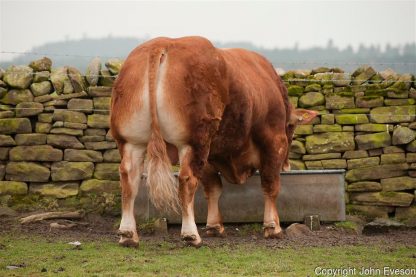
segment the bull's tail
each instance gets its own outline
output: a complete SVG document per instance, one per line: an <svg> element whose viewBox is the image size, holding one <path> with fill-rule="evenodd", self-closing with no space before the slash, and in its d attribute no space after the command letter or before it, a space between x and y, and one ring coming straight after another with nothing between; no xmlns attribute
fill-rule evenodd
<svg viewBox="0 0 416 277"><path fill-rule="evenodd" d="M150 53L148 63L149 101L151 116L151 132L150 139L147 146L147 179L146 184L149 189L149 196L151 201L156 208L161 210L178 212L179 208L177 181L173 175L171 169L171 163L166 150L166 144L161 134L157 113L156 92L160 74L159 68L166 59L166 54L164 49L156 49Z"/></svg>

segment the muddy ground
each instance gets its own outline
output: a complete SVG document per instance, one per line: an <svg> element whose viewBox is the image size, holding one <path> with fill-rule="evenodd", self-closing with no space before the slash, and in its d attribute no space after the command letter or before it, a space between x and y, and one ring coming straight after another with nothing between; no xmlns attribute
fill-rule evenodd
<svg viewBox="0 0 416 277"><path fill-rule="evenodd" d="M225 224L227 236L224 238L214 238L205 236L204 226L200 225L198 227L200 233L203 240L203 245L208 247L235 246L241 244L257 244L264 245L271 248L287 248L327 246L360 245L378 245L387 247L401 245L412 246L416 246L416 228L387 228L366 234L361 234L351 229L338 227L333 224L322 224L320 231L315 231L307 235L292 238L286 237L282 239L267 240L262 237L262 230L260 224ZM55 222L65 223L61 220L47 220L23 225L18 222L21 215L14 217L0 217L0 236L6 234L20 236L29 236L36 235L44 237L52 242L60 240L97 241L118 241L117 230L119 218L113 217L104 217L96 215L87 215L82 220L74 221L77 225L69 229L55 229L50 227L50 223ZM178 247L186 247L180 239L180 225L168 225L168 234L155 234L149 224L141 231L141 241L160 242L166 241L174 244ZM282 227L286 228L285 223Z"/></svg>

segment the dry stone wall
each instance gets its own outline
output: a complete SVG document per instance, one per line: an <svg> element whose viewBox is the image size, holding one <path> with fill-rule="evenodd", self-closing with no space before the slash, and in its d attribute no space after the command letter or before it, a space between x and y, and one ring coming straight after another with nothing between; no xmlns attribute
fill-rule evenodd
<svg viewBox="0 0 416 277"><path fill-rule="evenodd" d="M28 66L13 66L4 71L0 69L0 203L19 210L50 209L74 207L107 212L119 212L119 180L118 167L120 159L116 145L109 132L108 118L112 84L122 64L121 60L111 59L103 66L98 58L92 60L85 74L72 67L52 68L51 59L44 58L33 62ZM395 217L410 224L415 224L416 212L415 196L416 182L416 85L414 76L410 74L399 75L390 70L376 73L371 67L363 66L351 74L344 72L340 69L318 68L311 71L302 70L286 72L282 77L287 86L293 106L320 111L320 115L311 124L298 126L291 148L290 155L292 169L345 169L348 212L365 214L368 218L383 217Z"/></svg>

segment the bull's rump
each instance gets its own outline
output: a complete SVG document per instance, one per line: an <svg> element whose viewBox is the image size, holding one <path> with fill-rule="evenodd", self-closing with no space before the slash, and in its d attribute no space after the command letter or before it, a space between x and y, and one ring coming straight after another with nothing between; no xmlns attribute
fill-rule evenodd
<svg viewBox="0 0 416 277"><path fill-rule="evenodd" d="M206 143L205 134L197 134L201 128L202 133L214 133L222 114L226 100L227 89L223 59L208 40L197 37L189 37L178 39L157 38L138 47L130 53L123 66L113 90L111 125L113 132L119 139L137 144L145 144L149 140L152 119L150 115L149 96L149 80L148 75L150 58L154 49L163 49L165 55L157 70L156 83L156 107L160 130L165 141L177 146L187 144L191 141L202 140L201 143Z"/></svg>

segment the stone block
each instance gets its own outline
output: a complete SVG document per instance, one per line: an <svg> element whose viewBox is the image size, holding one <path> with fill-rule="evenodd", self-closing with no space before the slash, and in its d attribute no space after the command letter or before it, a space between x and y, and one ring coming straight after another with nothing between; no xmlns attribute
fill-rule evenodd
<svg viewBox="0 0 416 277"><path fill-rule="evenodd" d="M348 214L354 214L364 216L367 220L371 220L377 218L388 218L388 214L392 211L392 207L380 206L359 205L355 205L351 204L347 205L346 209Z"/></svg>
<svg viewBox="0 0 416 277"><path fill-rule="evenodd" d="M412 141L416 138L416 132L408 128L409 127L396 126L394 129L392 139L393 145L397 145L406 144Z"/></svg>
<svg viewBox="0 0 416 277"><path fill-rule="evenodd" d="M47 134L47 144L51 145L55 147L62 148L85 149L84 145L74 136L66 135L49 134L48 136Z"/></svg>
<svg viewBox="0 0 416 277"><path fill-rule="evenodd" d="M15 112L11 111L0 111L0 119L7 118L11 118L15 117Z"/></svg>
<svg viewBox="0 0 416 277"><path fill-rule="evenodd" d="M416 207L414 204L413 206L407 207L397 207L395 211L395 219L406 222L409 221L413 221L413 225L416 218Z"/></svg>
<svg viewBox="0 0 416 277"><path fill-rule="evenodd" d="M48 145L37 145L33 146L18 146L11 149L9 153L9 159L12 161L61 161L63 157L63 153L62 150L56 149Z"/></svg>
<svg viewBox="0 0 416 277"><path fill-rule="evenodd" d="M307 85L305 88L304 92L317 92L321 91L321 85L319 84L309 84L311 85Z"/></svg>
<svg viewBox="0 0 416 277"><path fill-rule="evenodd" d="M104 193L102 192L111 193L119 193L121 190L119 181L104 180L94 179L90 179L88 180L84 180L81 185L79 190L83 193Z"/></svg>
<svg viewBox="0 0 416 277"><path fill-rule="evenodd" d="M5 119L0 119L0 133L3 134L14 134L27 133L31 133L32 129L30 121L28 118L3 118Z"/></svg>
<svg viewBox="0 0 416 277"><path fill-rule="evenodd" d="M88 95L92 97L111 97L112 92L112 88L111 87L99 86L90 86L88 89Z"/></svg>
<svg viewBox="0 0 416 277"><path fill-rule="evenodd" d="M362 181L360 182L356 182L352 183L347 186L347 191L350 192L356 192L375 191L381 191L382 189L381 184L378 182L366 181Z"/></svg>
<svg viewBox="0 0 416 277"><path fill-rule="evenodd" d="M103 156L101 152L92 150L85 150L69 149L65 149L64 156L64 160L67 161L75 161L79 162L83 161L88 162L102 162L103 160Z"/></svg>
<svg viewBox="0 0 416 277"><path fill-rule="evenodd" d="M304 90L304 88L300 86L294 85L292 85L288 87L288 95L290 96L294 96L299 97L303 94Z"/></svg>
<svg viewBox="0 0 416 277"><path fill-rule="evenodd" d="M115 142L103 141L99 142L85 142L85 147L86 149L95 150L102 150L113 149L117 148L117 146Z"/></svg>
<svg viewBox="0 0 416 277"><path fill-rule="evenodd" d="M24 89L28 88L31 83L33 79L33 69L27 66L16 66L12 65L4 72L3 81L9 85L11 87L15 88Z"/></svg>
<svg viewBox="0 0 416 277"><path fill-rule="evenodd" d="M411 190L416 189L416 178L414 178L407 176L403 176L401 177L389 178L385 179L381 179L381 184L383 191L392 191Z"/></svg>
<svg viewBox="0 0 416 277"><path fill-rule="evenodd" d="M87 85L82 75L79 70L73 67L68 67L68 77L73 88L73 92L76 93L82 92L86 89L86 85Z"/></svg>
<svg viewBox="0 0 416 277"><path fill-rule="evenodd" d="M380 158L378 157L370 157L366 158L362 158L352 159L348 160L348 169L361 168L374 166L380 164Z"/></svg>
<svg viewBox="0 0 416 277"><path fill-rule="evenodd" d="M337 114L336 116L335 114L335 119L338 124L345 125L351 125L368 123L369 122L367 116L364 114Z"/></svg>
<svg viewBox="0 0 416 277"><path fill-rule="evenodd" d="M321 116L321 124L326 125L330 125L334 124L335 120L335 116L332 114L324 114L322 115Z"/></svg>
<svg viewBox="0 0 416 277"><path fill-rule="evenodd" d="M325 154L303 155L302 159L306 161L322 160L333 159L337 159L341 158L341 153L325 153Z"/></svg>
<svg viewBox="0 0 416 277"><path fill-rule="evenodd" d="M79 138L81 142L96 142L105 141L105 136L83 136Z"/></svg>
<svg viewBox="0 0 416 277"><path fill-rule="evenodd" d="M406 153L406 162L409 163L415 163L416 161L416 153Z"/></svg>
<svg viewBox="0 0 416 277"><path fill-rule="evenodd" d="M82 180L87 179L92 177L94 170L94 164L91 162L73 162L64 161L60 162L56 162L52 164L51 169L51 175L52 181L67 181Z"/></svg>
<svg viewBox="0 0 416 277"><path fill-rule="evenodd" d="M293 159L289 160L289 165L290 163L291 170L305 170L306 168L304 162L303 162L299 160L291 160Z"/></svg>
<svg viewBox="0 0 416 277"><path fill-rule="evenodd" d="M354 72L353 72L352 76L354 79L352 80L352 84L355 85L360 85L367 81L375 75L376 75L376 72L372 67L368 66L364 66L359 68Z"/></svg>
<svg viewBox="0 0 416 277"><path fill-rule="evenodd" d="M299 99L299 106L305 108L322 105L325 103L325 99L324 95L318 92L310 92L303 94Z"/></svg>
<svg viewBox="0 0 416 277"><path fill-rule="evenodd" d="M374 124L368 123L370 124L363 124L355 125L355 131L362 132L389 132L393 131L393 125L385 124Z"/></svg>
<svg viewBox="0 0 416 277"><path fill-rule="evenodd" d="M55 198L62 199L78 195L78 183L76 182L51 182L47 183L41 183L43 184L35 183L31 183L29 188L29 192L34 194L38 194L42 196L52 197Z"/></svg>
<svg viewBox="0 0 416 277"><path fill-rule="evenodd" d="M93 115L88 115L88 121L87 123L89 128L109 128L109 117L108 115L96 114L91 114Z"/></svg>
<svg viewBox="0 0 416 277"><path fill-rule="evenodd" d="M383 106L384 102L384 97L380 96L359 96L361 97L356 97L356 106L360 108L370 108L379 107Z"/></svg>
<svg viewBox="0 0 416 277"><path fill-rule="evenodd" d="M109 70L103 69L100 70L99 85L104 86L112 87L114 83L115 79L115 76L112 76Z"/></svg>
<svg viewBox="0 0 416 277"><path fill-rule="evenodd" d="M33 83L37 83L47 81L50 79L50 72L48 71L38 71L40 72L35 72L33 80Z"/></svg>
<svg viewBox="0 0 416 277"><path fill-rule="evenodd" d="M90 128L86 128L84 132L84 136L105 136L107 131L104 129Z"/></svg>
<svg viewBox="0 0 416 277"><path fill-rule="evenodd" d="M390 154L382 154L381 157L381 164L390 164L405 163L406 161L405 154L403 153L392 153Z"/></svg>
<svg viewBox="0 0 416 277"><path fill-rule="evenodd" d="M50 131L51 134L59 134L64 135L77 136L81 136L83 135L83 131L82 129L78 129L68 128L62 127L64 128L52 128Z"/></svg>
<svg viewBox="0 0 416 277"><path fill-rule="evenodd" d="M65 110L54 110L53 117L53 121L61 121L77 123L87 123L87 119L85 114L80 112Z"/></svg>
<svg viewBox="0 0 416 277"><path fill-rule="evenodd" d="M325 104L326 109L336 109L353 108L355 107L354 98L355 97L347 97L336 95L327 95L326 98L326 106Z"/></svg>
<svg viewBox="0 0 416 277"><path fill-rule="evenodd" d="M414 99L387 99L383 101L386 106L395 106L410 105L414 105L416 102L416 100Z"/></svg>
<svg viewBox="0 0 416 277"><path fill-rule="evenodd" d="M387 178L403 176L407 175L407 171L409 166L406 162L402 164L388 164L369 167L363 168L357 168L347 171L345 177L348 182L354 182L364 180L375 180Z"/></svg>
<svg viewBox="0 0 416 277"><path fill-rule="evenodd" d="M94 178L104 180L113 180L117 181L120 180L119 171L119 163L97 163L96 166L94 173Z"/></svg>
<svg viewBox="0 0 416 277"><path fill-rule="evenodd" d="M15 146L16 144L15 140L10 136L8 135L1 135L0 133L0 146Z"/></svg>
<svg viewBox="0 0 416 277"><path fill-rule="evenodd" d="M99 76L101 68L101 61L99 57L95 57L95 58L91 60L91 61L88 65L86 72L86 79L90 86L95 86L98 84Z"/></svg>
<svg viewBox="0 0 416 277"><path fill-rule="evenodd" d="M410 206L414 198L413 194L402 192L370 192L366 193L350 193L350 199L353 204L375 205L386 206L403 206L405 207Z"/></svg>
<svg viewBox="0 0 416 277"><path fill-rule="evenodd" d="M43 134L33 133L31 134L16 134L15 136L15 140L17 145L42 145L46 144L46 134Z"/></svg>
<svg viewBox="0 0 416 277"><path fill-rule="evenodd" d="M347 168L347 164L345 159L333 159L329 160L322 160L322 167L325 169L342 169Z"/></svg>
<svg viewBox="0 0 416 277"><path fill-rule="evenodd" d="M37 122L35 128L36 133L42 133L46 134L49 133L52 127L52 124L49 123Z"/></svg>
<svg viewBox="0 0 416 277"><path fill-rule="evenodd" d="M74 98L69 100L67 106L69 110L77 111L85 113L92 113L93 111L93 101L90 99L82 99Z"/></svg>
<svg viewBox="0 0 416 277"><path fill-rule="evenodd" d="M98 114L109 114L110 110L111 97L94 97L93 102L94 108L94 112Z"/></svg>
<svg viewBox="0 0 416 277"><path fill-rule="evenodd" d="M391 138L389 133L387 132L382 132L378 133L362 135L356 135L355 140L358 146L358 148L363 150L374 149L384 147L391 145Z"/></svg>
<svg viewBox="0 0 416 277"><path fill-rule="evenodd" d="M411 152L416 152L416 140L415 140L411 142L406 146L406 151Z"/></svg>
<svg viewBox="0 0 416 277"><path fill-rule="evenodd" d="M342 127L341 126L336 124L331 125L327 125L321 124L319 125L314 125L313 128L313 132L316 133L333 132L340 132L342 131Z"/></svg>
<svg viewBox="0 0 416 277"><path fill-rule="evenodd" d="M47 57L43 57L43 58L30 62L29 67L33 69L33 71L38 72L47 71L51 71L52 64L52 60Z"/></svg>
<svg viewBox="0 0 416 277"><path fill-rule="evenodd" d="M400 153L404 153L404 151L401 147L397 146L387 146L389 147L384 147L383 149L383 153L386 154Z"/></svg>
<svg viewBox="0 0 416 277"><path fill-rule="evenodd" d="M38 122L47 123L51 123L53 122L52 118L53 120L53 114L51 113L42 113L38 115Z"/></svg>
<svg viewBox="0 0 416 277"><path fill-rule="evenodd" d="M355 146L354 137L352 133L346 132L332 132L330 133L325 133L313 135L306 137L306 149L309 154L317 154L333 152L343 152L349 150L354 150Z"/></svg>
<svg viewBox="0 0 416 277"><path fill-rule="evenodd" d="M105 64L105 65L109 71L110 71L112 75L116 75L119 73L124 62L124 61L118 58L110 58Z"/></svg>
<svg viewBox="0 0 416 277"><path fill-rule="evenodd" d="M295 140L293 140L291 145L290 150L291 152L301 154L305 154L306 152L306 150L304 144L302 142ZM118 153L118 150L109 150L114 152L117 151Z"/></svg>
<svg viewBox="0 0 416 277"><path fill-rule="evenodd" d="M350 150L343 153L342 158L347 159L355 159L364 158L368 157L368 155L367 151L363 150Z"/></svg>
<svg viewBox="0 0 416 277"><path fill-rule="evenodd" d="M323 169L323 166L321 161L305 161L306 168L309 170L316 170Z"/></svg>
<svg viewBox="0 0 416 277"><path fill-rule="evenodd" d="M42 113L44 108L42 104L41 103L33 102L22 102L16 105L16 117L25 117L34 116L39 114Z"/></svg>
<svg viewBox="0 0 416 277"><path fill-rule="evenodd" d="M27 194L28 188L27 184L25 182L13 181L0 181L0 195L23 195Z"/></svg>
<svg viewBox="0 0 416 277"><path fill-rule="evenodd" d="M0 103L4 104L13 105L17 105L18 103L25 102L33 102L34 98L30 90L28 89L12 89L7 92L4 96L0 98Z"/></svg>
<svg viewBox="0 0 416 277"><path fill-rule="evenodd" d="M33 83L30 85L30 89L32 93L35 97L49 94L52 90L52 86L50 82L48 81L45 81L37 83Z"/></svg>
<svg viewBox="0 0 416 277"><path fill-rule="evenodd" d="M48 181L50 174L49 168L40 164L32 162L9 162L6 167L6 180L16 181L39 182L44 182Z"/></svg>
<svg viewBox="0 0 416 277"><path fill-rule="evenodd" d="M416 110L416 106L392 106L388 107L377 107L371 110L370 115L370 120L375 123L393 123L408 122L412 122L415 120Z"/></svg>

